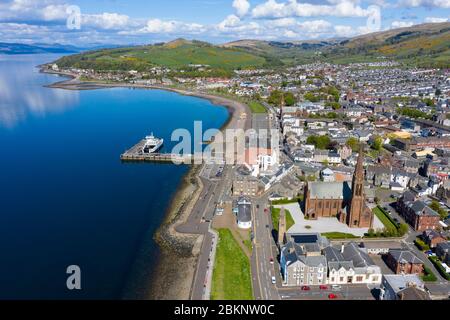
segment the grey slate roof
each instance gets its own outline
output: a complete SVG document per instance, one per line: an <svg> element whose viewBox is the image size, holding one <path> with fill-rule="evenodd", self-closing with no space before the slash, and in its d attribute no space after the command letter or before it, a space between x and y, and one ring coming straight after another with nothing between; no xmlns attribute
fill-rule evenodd
<svg viewBox="0 0 450 320"><path fill-rule="evenodd" d="M309 185L310 194L311 198L326 199L351 199L351 188L348 182L326 182L328 183L320 182L310 182Z"/></svg>
<svg viewBox="0 0 450 320"><path fill-rule="evenodd" d="M374 264L373 260L369 257L369 255L360 248L358 246L356 243L352 242L353 243L350 243L344 247L344 251L342 254L345 259L353 262L354 266L362 268L374 265Z"/></svg>
<svg viewBox="0 0 450 320"><path fill-rule="evenodd" d="M409 205L410 209L412 209L415 213L416 215L435 216L439 216L439 214L435 211L428 207L423 201L418 200Z"/></svg>
<svg viewBox="0 0 450 320"><path fill-rule="evenodd" d="M309 267L319 267L321 266L325 268L327 267L327 261L325 256L306 256L306 251L299 245L291 241L284 246L283 251L285 255L285 260L287 261L287 265L290 265L298 261L302 262L304 264Z"/></svg>
<svg viewBox="0 0 450 320"><path fill-rule="evenodd" d="M389 253L394 259L394 260L400 263L404 263L423 264L423 261L413 254L411 251L407 250L395 249L391 249L390 251L389 249Z"/></svg>

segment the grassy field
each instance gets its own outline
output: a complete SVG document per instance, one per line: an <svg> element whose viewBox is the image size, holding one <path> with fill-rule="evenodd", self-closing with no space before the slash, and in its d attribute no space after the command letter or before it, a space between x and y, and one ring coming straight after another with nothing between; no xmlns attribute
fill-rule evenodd
<svg viewBox="0 0 450 320"><path fill-rule="evenodd" d="M378 206L373 209L374 214L378 217L385 227L386 229L391 230L397 230L397 226L392 223L391 221Z"/></svg>
<svg viewBox="0 0 450 320"><path fill-rule="evenodd" d="M279 218L281 209L279 208L272 208L272 214L271 212L273 226L274 230L276 230L278 233L279 222ZM295 223L294 219L293 219L291 214L290 211L285 209L286 217L286 231L290 229Z"/></svg>
<svg viewBox="0 0 450 320"><path fill-rule="evenodd" d="M330 232L328 233L322 233L321 235L329 239L353 239L360 238L352 234L336 232Z"/></svg>
<svg viewBox="0 0 450 320"><path fill-rule="evenodd" d="M251 277L250 262L237 243L228 229L219 229L219 240L216 255L212 281L211 300L253 300Z"/></svg>
<svg viewBox="0 0 450 320"><path fill-rule="evenodd" d="M267 111L265 107L258 102L256 101L252 101L248 104L250 108L252 113L267 113Z"/></svg>

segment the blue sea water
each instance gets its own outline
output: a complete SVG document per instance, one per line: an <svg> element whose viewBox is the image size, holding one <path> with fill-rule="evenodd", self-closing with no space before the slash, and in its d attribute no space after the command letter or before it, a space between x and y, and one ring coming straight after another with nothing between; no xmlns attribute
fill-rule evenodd
<svg viewBox="0 0 450 320"><path fill-rule="evenodd" d="M125 164L120 162L120 154L151 132L165 139L167 151L177 142L170 142L172 130L184 127L192 131L194 120L202 120L204 129L221 127L228 117L228 111L223 107L214 106L208 101L164 91L120 88L85 91L72 91L46 88L42 86L61 80L58 76L40 74L34 66L54 60L57 56L45 55L0 56L0 299L120 299L131 279L142 281L142 287L135 290L144 290L149 281L136 274L135 262L140 253L144 252L143 276L149 274L158 258L159 252L156 244L149 240L161 223L172 197L188 168L184 166L153 164ZM81 269L81 290L71 291L66 288L66 267L77 264Z"/></svg>

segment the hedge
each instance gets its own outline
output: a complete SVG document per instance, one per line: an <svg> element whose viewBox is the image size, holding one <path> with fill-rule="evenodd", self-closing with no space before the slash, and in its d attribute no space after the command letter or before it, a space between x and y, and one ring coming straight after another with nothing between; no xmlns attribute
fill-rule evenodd
<svg viewBox="0 0 450 320"><path fill-rule="evenodd" d="M414 240L415 245L419 248L419 250L423 251L427 251L431 249L430 248L425 242L420 239L415 239L417 240Z"/></svg>
<svg viewBox="0 0 450 320"><path fill-rule="evenodd" d="M424 275L422 276L422 280L425 282L433 282L437 281L437 277L436 276L428 267L424 266Z"/></svg>
<svg viewBox="0 0 450 320"><path fill-rule="evenodd" d="M429 259L433 264L439 272L443 278L444 278L449 281L450 281L450 276L446 271L437 257L433 256L431 257L429 257Z"/></svg>

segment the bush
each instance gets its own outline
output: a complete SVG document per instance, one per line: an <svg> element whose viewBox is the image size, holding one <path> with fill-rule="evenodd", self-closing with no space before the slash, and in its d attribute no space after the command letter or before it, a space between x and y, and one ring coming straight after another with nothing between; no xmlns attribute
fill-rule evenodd
<svg viewBox="0 0 450 320"><path fill-rule="evenodd" d="M433 257L429 257L429 259L433 264L439 272L443 278L449 281L450 281L450 276L446 271L437 257L431 256Z"/></svg>
<svg viewBox="0 0 450 320"><path fill-rule="evenodd" d="M422 276L422 280L425 282L433 282L437 281L437 277L436 276L428 267L424 266L424 275Z"/></svg>
<svg viewBox="0 0 450 320"><path fill-rule="evenodd" d="M422 251L426 251L430 250L430 248L425 242L420 239L417 238L414 242L417 247Z"/></svg>

